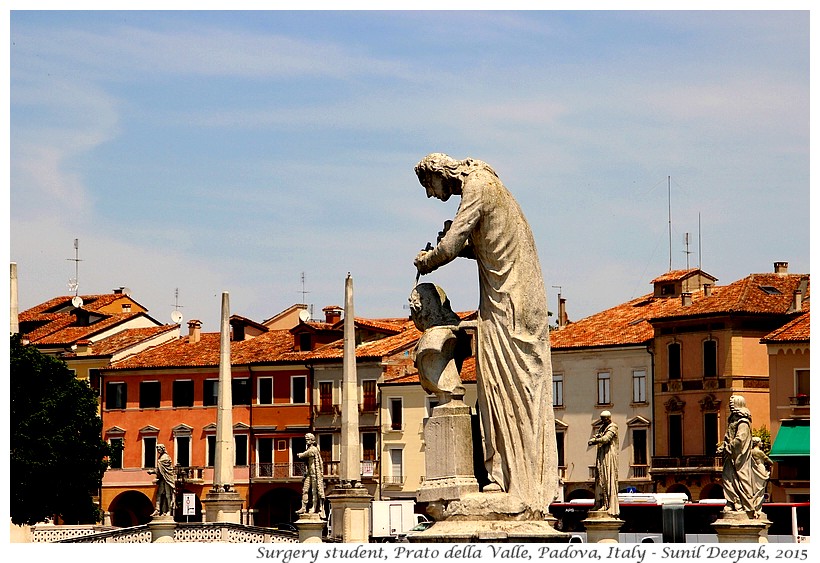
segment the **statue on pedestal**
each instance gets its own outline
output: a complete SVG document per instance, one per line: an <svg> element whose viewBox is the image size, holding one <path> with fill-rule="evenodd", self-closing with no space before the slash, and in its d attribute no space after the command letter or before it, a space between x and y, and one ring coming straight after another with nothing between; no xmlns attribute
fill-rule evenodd
<svg viewBox="0 0 820 563"><path fill-rule="evenodd" d="M157 454L157 462L156 469L147 470L149 474L155 474L157 478L156 503L156 509L151 516L159 516L168 515L173 516L175 509L175 484L176 478L172 461L166 450L164 444L157 444L156 448Z"/></svg>
<svg viewBox="0 0 820 563"><path fill-rule="evenodd" d="M605 409L600 416L601 424L597 433L588 441L588 445L597 445L595 481L595 503L594 510L602 511L614 518L619 515L618 490L618 461L619 441L617 425L611 421L611 412Z"/></svg>
<svg viewBox="0 0 820 563"><path fill-rule="evenodd" d="M297 454L299 458L305 460L305 470L303 482L302 507L295 513L299 514L315 513L324 518L324 506L323 463L320 451L316 445L316 438L311 432L305 435L307 450Z"/></svg>
<svg viewBox="0 0 820 563"><path fill-rule="evenodd" d="M461 197L456 217L445 225L434 248L421 251L413 261L419 275L427 274L461 256L477 260L480 294L477 328L477 370L478 406L482 427L485 463L490 481L483 492L504 492L521 504L528 517L539 518L545 516L557 490L557 452L552 405L552 378L549 344L546 293L533 235L520 207L488 163L470 158L457 160L440 153L431 153L416 164L415 173L428 195L446 202L453 194Z"/></svg>
<svg viewBox="0 0 820 563"><path fill-rule="evenodd" d="M758 513L754 503L755 494L753 481L751 415L743 396L737 395L731 395L729 402L729 413L727 430L723 442L719 445L717 453L723 456L722 486L727 503L726 510L734 512L745 512L749 518L757 518Z"/></svg>
<svg viewBox="0 0 820 563"><path fill-rule="evenodd" d="M754 487L753 489L754 493L753 504L757 517L761 517L762 508L762 504L765 498L768 483L771 473L773 462L769 457L762 449L762 439L756 436L752 438L752 450L751 454L752 464L752 471Z"/></svg>

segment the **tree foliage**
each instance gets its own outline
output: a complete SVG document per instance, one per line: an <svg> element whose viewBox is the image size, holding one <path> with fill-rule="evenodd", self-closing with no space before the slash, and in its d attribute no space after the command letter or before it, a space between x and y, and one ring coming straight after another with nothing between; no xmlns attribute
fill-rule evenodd
<svg viewBox="0 0 820 563"><path fill-rule="evenodd" d="M12 522L16 524L33 524L56 515L66 523L93 523L99 520L100 512L91 497L99 491L109 449L101 436L102 423L98 413L97 395L87 382L78 380L63 361L43 354L33 346L23 345L19 335L12 335L10 349L10 505Z"/></svg>

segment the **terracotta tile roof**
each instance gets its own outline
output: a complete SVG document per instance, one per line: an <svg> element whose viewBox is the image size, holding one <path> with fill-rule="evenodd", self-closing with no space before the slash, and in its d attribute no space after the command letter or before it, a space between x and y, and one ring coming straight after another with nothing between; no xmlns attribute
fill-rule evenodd
<svg viewBox="0 0 820 563"><path fill-rule="evenodd" d="M654 279L650 282L652 284L665 282L680 281L690 276L700 272L703 275L712 279L717 279L696 268L692 268L688 269L676 270L669 271Z"/></svg>
<svg viewBox="0 0 820 563"><path fill-rule="evenodd" d="M792 342L810 342L810 312L805 312L782 327L765 336L760 342L767 343Z"/></svg>
<svg viewBox="0 0 820 563"><path fill-rule="evenodd" d="M570 324L563 328L550 332L551 346L555 350L605 346L640 345L650 342L654 334L652 322L666 321L690 317L730 314L760 314L787 315L792 305L795 290L805 284L804 305L808 300L808 276L796 274L753 274L726 286L715 287L707 297L702 289L692 292L692 303L688 306L683 305L680 297L654 297L651 293Z"/></svg>
<svg viewBox="0 0 820 563"><path fill-rule="evenodd" d="M172 331L178 329L177 325L164 325L152 327L126 329L96 342L92 344L90 342L91 349L90 354L94 356L104 356L111 355L128 347L133 346L163 333ZM73 353L67 354L63 357L78 357Z"/></svg>
<svg viewBox="0 0 820 563"><path fill-rule="evenodd" d="M392 374L390 369L386 370L383 385L397 385L414 383L419 384L419 378L417 370L410 361L409 366L390 366L396 374ZM475 357L470 357L465 360L460 374L463 382L476 382L476 370Z"/></svg>

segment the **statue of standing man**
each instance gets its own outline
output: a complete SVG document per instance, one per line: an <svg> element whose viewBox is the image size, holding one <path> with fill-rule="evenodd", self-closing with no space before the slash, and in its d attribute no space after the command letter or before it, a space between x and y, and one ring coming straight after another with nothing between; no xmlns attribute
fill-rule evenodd
<svg viewBox="0 0 820 563"><path fill-rule="evenodd" d="M616 424L611 421L611 412L606 410L601 412L600 418L601 422L600 428L593 438L588 441L588 445L597 445L595 487L595 510L603 511L615 519L619 513L618 490L618 457L619 445L618 428Z"/></svg>
<svg viewBox="0 0 820 563"><path fill-rule="evenodd" d="M305 470L303 484L302 506L296 514L317 513L324 517L324 508L323 503L324 497L323 474L323 463L320 451L316 445L316 438L311 432L305 435L306 443L306 451L297 454L299 458L304 460L305 464Z"/></svg>
<svg viewBox="0 0 820 563"><path fill-rule="evenodd" d="M723 443L719 445L718 452L723 458L722 486L727 503L725 508L730 511L743 512L750 518L757 518L758 514L755 504L754 478L753 474L751 413L746 406L745 397L738 395L731 395L729 402L729 411L728 424Z"/></svg>
<svg viewBox="0 0 820 563"><path fill-rule="evenodd" d="M157 478L156 503L156 509L152 516L173 515L175 510L175 484L176 476L174 471L173 462L166 450L164 444L157 444L156 448L157 454L157 463L156 468L148 471L149 474L155 474Z"/></svg>
<svg viewBox="0 0 820 563"><path fill-rule="evenodd" d="M415 173L428 195L446 202L453 194L461 197L460 205L452 222L446 222L434 249L421 251L414 260L419 275L427 274L461 256L476 259L480 292L478 319L477 362L478 404L484 441L485 463L490 481L483 492L505 492L522 504L532 518L546 515L557 490L557 452L552 404L552 380L545 287L532 231L518 204L491 167L484 162L470 158L458 161L442 153L431 153L415 166Z"/></svg>

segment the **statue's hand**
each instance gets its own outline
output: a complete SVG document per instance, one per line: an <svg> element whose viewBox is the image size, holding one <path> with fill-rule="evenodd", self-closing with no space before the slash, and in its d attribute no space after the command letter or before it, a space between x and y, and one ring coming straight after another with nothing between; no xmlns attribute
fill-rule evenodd
<svg viewBox="0 0 820 563"><path fill-rule="evenodd" d="M428 257L432 252L423 250L419 252L414 260L414 265L416 266L418 273L422 275L427 274L433 271L433 268L429 267L427 263L428 261Z"/></svg>

